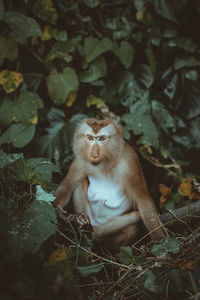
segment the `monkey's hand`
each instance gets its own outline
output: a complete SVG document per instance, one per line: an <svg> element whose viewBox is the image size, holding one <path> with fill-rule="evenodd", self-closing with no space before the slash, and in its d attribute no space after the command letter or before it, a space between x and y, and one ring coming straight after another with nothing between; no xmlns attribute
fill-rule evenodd
<svg viewBox="0 0 200 300"><path fill-rule="evenodd" d="M52 200L52 203L53 207L58 209L59 211L65 215L67 214L67 211L63 209L57 200L56 198L53 202Z"/></svg>
<svg viewBox="0 0 200 300"><path fill-rule="evenodd" d="M67 218L69 219L67 220L74 221L81 227L79 228L82 228L88 226L92 227L91 226L90 220L89 218L86 214L82 213L78 213L74 214L69 214Z"/></svg>

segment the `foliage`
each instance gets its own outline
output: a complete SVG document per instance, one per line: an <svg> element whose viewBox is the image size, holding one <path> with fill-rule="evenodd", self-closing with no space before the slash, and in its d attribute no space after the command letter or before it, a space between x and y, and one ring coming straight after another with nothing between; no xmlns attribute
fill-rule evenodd
<svg viewBox="0 0 200 300"><path fill-rule="evenodd" d="M108 260L93 252L91 237L72 226L66 218L61 218L69 233L58 226L54 209L50 204L56 185L63 177L73 156L71 146L73 133L78 123L85 117L113 117L121 122L125 137L143 158L144 171L152 193L155 198L160 198L160 207L164 210L179 207L200 197L198 193L194 191L193 180L199 176L198 160L200 147L200 135L199 131L200 117L200 92L199 33L198 35L200 8L198 1L181 0L177 2L152 0L107 0L81 0L75 1L33 0L0 0L0 127L0 188L1 239L2 275L7 269L9 274L13 272L12 278L6 275L0 289L0 297L6 299L62 299L61 290L72 299L83 292L81 288L76 288L80 282L88 283L96 275L101 281L103 276L110 280L108 289L105 280L90 293L90 299L99 299L105 293L105 299L111 299L114 293L116 299L126 299L133 288L135 298L146 299L167 296L165 287L169 285L169 293L177 286L177 293L183 293L183 282L188 275L181 276L183 270L188 274L188 261L192 260L189 278L191 278L193 269L197 269L198 255L193 258L188 255L190 247L198 247L189 235L185 240L172 237L145 250L123 247L115 259L106 253ZM57 226L58 231L56 236L59 246L63 241L65 248L60 251L53 241ZM62 253L61 258L52 262L51 253ZM186 262L178 249L185 246ZM32 273L23 261L27 261L35 267ZM152 262L148 260L148 255L153 256ZM59 274L67 284L58 279ZM47 283L53 287L50 292ZM173 266L173 257L177 259ZM199 238L197 229L195 237Z"/></svg>

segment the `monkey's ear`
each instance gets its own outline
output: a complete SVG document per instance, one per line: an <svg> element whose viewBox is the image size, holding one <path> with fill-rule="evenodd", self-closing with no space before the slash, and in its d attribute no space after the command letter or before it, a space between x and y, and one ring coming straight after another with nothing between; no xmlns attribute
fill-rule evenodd
<svg viewBox="0 0 200 300"><path fill-rule="evenodd" d="M116 126L117 133L120 135L122 135L123 134L123 130L120 126Z"/></svg>

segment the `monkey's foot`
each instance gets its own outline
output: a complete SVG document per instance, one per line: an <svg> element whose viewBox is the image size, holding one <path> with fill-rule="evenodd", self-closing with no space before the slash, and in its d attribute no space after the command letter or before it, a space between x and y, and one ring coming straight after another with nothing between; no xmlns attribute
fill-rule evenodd
<svg viewBox="0 0 200 300"><path fill-rule="evenodd" d="M89 225L90 227L91 225L90 220L88 216L86 214L80 213L76 213L78 214L71 214L67 216L68 220L73 221L75 221L80 227L81 228L82 228Z"/></svg>

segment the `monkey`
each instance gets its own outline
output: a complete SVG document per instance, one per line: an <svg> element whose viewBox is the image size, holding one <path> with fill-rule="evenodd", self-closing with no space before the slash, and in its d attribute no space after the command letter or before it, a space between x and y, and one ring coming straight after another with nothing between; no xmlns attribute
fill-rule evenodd
<svg viewBox="0 0 200 300"><path fill-rule="evenodd" d="M152 239L156 239L165 235L159 221L155 204L149 194L140 163L136 152L123 138L122 128L114 123L111 119L100 120L93 118L89 118L83 120L76 129L73 140L73 151L75 157L64 180L59 185L55 193L56 199L53 204L62 210L69 202L72 197L75 212L88 216L94 232L94 240L108 247L119 248L127 245L136 239L141 229L141 222L143 222L149 232Z"/></svg>

